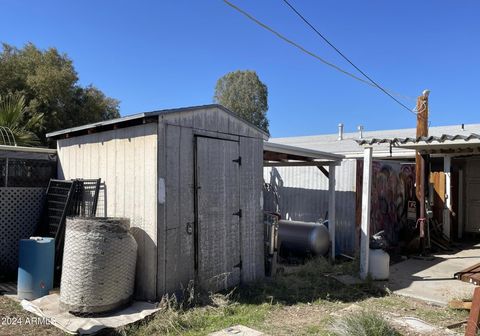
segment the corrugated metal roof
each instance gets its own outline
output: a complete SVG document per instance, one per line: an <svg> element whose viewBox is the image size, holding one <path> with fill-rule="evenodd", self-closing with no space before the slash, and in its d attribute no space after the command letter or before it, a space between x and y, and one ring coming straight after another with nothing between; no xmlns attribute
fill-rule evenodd
<svg viewBox="0 0 480 336"><path fill-rule="evenodd" d="M227 113L247 124L254 128L268 137L268 133L242 118L237 114L231 111L222 105L218 104L206 104L208 105L203 105L187 107L159 110L148 112L139 113L119 118L88 124L57 131L48 133L46 135L47 138L54 138L64 134L77 132L94 129L106 126L118 124L138 119L153 117L166 114L183 112L202 109L218 108Z"/></svg>
<svg viewBox="0 0 480 336"><path fill-rule="evenodd" d="M480 135L473 133L466 135L459 134L451 135L447 134L443 134L440 136L409 137L405 138L376 138L357 140L355 141L360 145L368 145L385 144L385 143L397 145L404 145L422 143L426 143L430 144L437 143L443 143L450 142L454 141L459 142L459 140L466 142L473 140L480 140Z"/></svg>
<svg viewBox="0 0 480 336"><path fill-rule="evenodd" d="M410 128L408 129L397 129L389 130L363 131L363 139L359 139L359 132L353 132L344 133L343 140L337 140L338 133L322 135L276 138L271 138L269 142L279 143L333 153L345 155L346 157L354 158L363 156L363 148L357 142L357 140L386 139L392 140L396 138L409 139L416 138L416 128ZM463 128L459 125L442 126L429 128L429 133L431 136L440 137L447 134L455 134L459 136L469 136L472 134L480 134L480 124L465 124ZM373 154L377 157L390 157L390 142L386 141L376 146ZM404 147L394 147L392 150L392 156L397 157L414 157L414 151Z"/></svg>

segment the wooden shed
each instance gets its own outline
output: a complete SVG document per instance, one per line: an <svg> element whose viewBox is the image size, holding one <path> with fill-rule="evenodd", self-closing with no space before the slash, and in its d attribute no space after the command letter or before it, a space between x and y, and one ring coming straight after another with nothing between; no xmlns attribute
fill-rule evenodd
<svg viewBox="0 0 480 336"><path fill-rule="evenodd" d="M220 290L244 282L256 280L264 276L264 263L262 213L262 185L263 141L268 137L262 130L243 120L220 104L148 112L51 133L46 136L57 141L59 178L102 178L97 216L130 217L132 230L139 245L136 284L137 297L154 300L166 293L176 292L193 284L209 290Z"/></svg>

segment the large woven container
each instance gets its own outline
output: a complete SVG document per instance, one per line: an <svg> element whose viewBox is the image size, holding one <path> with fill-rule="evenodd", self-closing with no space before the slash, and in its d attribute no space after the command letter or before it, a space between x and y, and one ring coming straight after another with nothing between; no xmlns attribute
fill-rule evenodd
<svg viewBox="0 0 480 336"><path fill-rule="evenodd" d="M101 313L117 309L129 303L132 297L134 290L135 269L137 252L137 243L129 232L129 220L121 218L68 218L66 225L65 243L60 291L60 308L75 313Z"/></svg>

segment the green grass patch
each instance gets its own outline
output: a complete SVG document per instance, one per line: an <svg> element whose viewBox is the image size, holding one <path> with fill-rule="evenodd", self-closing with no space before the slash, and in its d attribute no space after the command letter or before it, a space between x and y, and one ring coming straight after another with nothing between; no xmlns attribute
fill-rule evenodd
<svg viewBox="0 0 480 336"><path fill-rule="evenodd" d="M348 314L340 318L334 322L330 329L331 333L336 336L398 336L402 335L392 327L379 315L371 312L363 311Z"/></svg>

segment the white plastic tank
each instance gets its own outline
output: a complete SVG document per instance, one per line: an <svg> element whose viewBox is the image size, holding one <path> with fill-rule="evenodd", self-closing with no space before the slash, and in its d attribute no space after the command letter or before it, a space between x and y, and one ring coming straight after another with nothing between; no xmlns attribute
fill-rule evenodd
<svg viewBox="0 0 480 336"><path fill-rule="evenodd" d="M389 267L390 257L388 253L381 249L370 249L369 254L369 261L368 272L373 280L387 280L389 277Z"/></svg>

